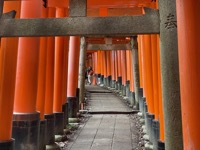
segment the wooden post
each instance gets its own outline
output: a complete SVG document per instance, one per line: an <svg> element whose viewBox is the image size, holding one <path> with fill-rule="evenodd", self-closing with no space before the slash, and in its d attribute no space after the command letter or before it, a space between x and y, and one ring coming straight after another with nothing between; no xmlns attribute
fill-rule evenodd
<svg viewBox="0 0 200 150"><path fill-rule="evenodd" d="M199 15L200 3L199 1L186 1L176 0L177 15L178 37L178 48L180 72L180 83L182 114L183 136L184 149L199 149L200 145L199 141L200 137L200 132L199 128L200 124L199 119L199 115L200 111L199 106L199 95L200 73L200 63L199 59L200 53L199 49L200 49L199 41L200 35L200 31L199 27L200 23Z"/></svg>
<svg viewBox="0 0 200 150"><path fill-rule="evenodd" d="M15 98L14 105L13 126L13 130L12 134L16 141L15 149L23 149L23 147L26 147L34 149L39 149L39 123L40 121L39 114L36 110L37 87L38 75L39 50L40 43L40 39L37 37L33 38L27 37L22 37L24 38L19 38L18 53L17 66L16 79ZM41 1L30 0L32 1L25 1L21 2L21 18L40 18L42 13L42 5ZM21 121L23 121L28 125L24 127L24 124L20 124Z"/></svg>
<svg viewBox="0 0 200 150"><path fill-rule="evenodd" d="M17 59L18 45L18 38L1 38L0 60L0 134L0 149L10 150L14 149L14 139L12 139L12 124L13 112L14 100L16 72ZM6 12L10 11L14 9L19 12L16 17L17 18L21 17L20 16L20 12L21 2L17 1L19 2L5 2L4 7L4 12ZM1 4L2 8L0 9L3 9L3 1L2 0L0 6Z"/></svg>

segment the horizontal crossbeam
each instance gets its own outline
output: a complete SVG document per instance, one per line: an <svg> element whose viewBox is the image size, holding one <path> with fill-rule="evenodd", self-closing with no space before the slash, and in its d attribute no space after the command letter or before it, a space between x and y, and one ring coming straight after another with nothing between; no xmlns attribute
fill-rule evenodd
<svg viewBox="0 0 200 150"><path fill-rule="evenodd" d="M77 17L61 18L27 19L0 19L0 37L27 37L48 36L85 36L89 37L98 36L130 36L138 34L150 34L159 33L160 29L159 15L158 10L154 10L149 8L145 8L145 15L137 16L130 16L108 17Z"/></svg>
<svg viewBox="0 0 200 150"><path fill-rule="evenodd" d="M130 50L131 49L131 45L129 44L88 44L87 46L87 50Z"/></svg>

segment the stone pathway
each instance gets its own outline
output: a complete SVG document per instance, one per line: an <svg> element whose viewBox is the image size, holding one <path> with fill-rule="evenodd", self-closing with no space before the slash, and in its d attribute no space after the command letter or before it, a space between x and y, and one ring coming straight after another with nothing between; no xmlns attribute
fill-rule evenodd
<svg viewBox="0 0 200 150"><path fill-rule="evenodd" d="M89 113L92 112L113 112L113 114L105 114L107 113L99 114L86 114L79 126L78 130L74 131L69 137L69 139L66 145L67 146L62 149L67 150L133 150L138 149L137 146L139 141L138 130L137 126L135 122L135 117L138 115L132 114L124 114L122 112L128 112L132 110L118 97L114 94L107 90L97 86L86 86L87 92ZM115 111L119 113L117 114L114 114ZM118 114L121 112L122 114Z"/></svg>

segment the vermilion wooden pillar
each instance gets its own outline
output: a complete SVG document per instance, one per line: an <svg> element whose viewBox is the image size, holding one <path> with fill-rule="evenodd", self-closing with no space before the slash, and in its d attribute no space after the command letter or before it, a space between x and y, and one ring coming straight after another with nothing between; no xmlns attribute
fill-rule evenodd
<svg viewBox="0 0 200 150"><path fill-rule="evenodd" d="M1 38L0 60L0 149L9 150L15 149L14 148L14 139L12 139L12 118L13 114L14 98L15 87L16 67L17 62L18 42L18 38ZM8 12L14 9L17 11L16 19L20 17L20 12L21 2L4 2L4 12Z"/></svg>
<svg viewBox="0 0 200 150"><path fill-rule="evenodd" d="M97 84L96 80L97 82L96 77L96 69L97 71L96 65L96 61L97 57L96 57L95 53L96 52L92 53L92 64L93 68L92 66L94 72L93 83L93 85L96 85Z"/></svg>
<svg viewBox="0 0 200 150"><path fill-rule="evenodd" d="M40 127L39 144L39 149L45 149L46 145L46 132L47 122L44 117L45 100L45 96L46 74L46 63L47 45L47 38L45 37L40 37L40 42L39 59L38 77L37 93L37 97L36 106L37 111L40 112ZM46 8L44 6L42 9L42 17L44 18L48 17L48 12Z"/></svg>
<svg viewBox="0 0 200 150"><path fill-rule="evenodd" d="M68 71L68 61L69 45L69 37L65 37L64 40L64 47L63 62L63 80L62 84L63 82L63 87L62 92L63 90L62 95L62 101L64 105L67 101L66 102L67 98L66 100L67 96L67 83L68 79L67 81Z"/></svg>
<svg viewBox="0 0 200 150"><path fill-rule="evenodd" d="M140 36L140 40L141 46L139 43L140 47L139 45L140 51L141 64L141 68L142 68L140 72L142 72L142 81L141 79L143 90L143 97L146 97L147 93L146 95L146 84L145 80L146 82L145 76L146 78L145 66L144 51L144 44L145 46L144 42L145 44L144 39L144 35L142 35Z"/></svg>
<svg viewBox="0 0 200 150"><path fill-rule="evenodd" d="M68 86L67 96L68 100L69 114L69 118L77 118L77 113L79 109L79 104L78 100L76 96L76 90L78 86L78 70L79 62L80 44L80 37L72 36L70 38L69 48L69 52L68 71Z"/></svg>
<svg viewBox="0 0 200 150"><path fill-rule="evenodd" d="M101 64L100 62L101 66L100 64L101 70L100 68L101 73L100 71L101 77L100 76L101 81L101 84L103 84L104 74L104 56L103 51L100 51L100 60Z"/></svg>
<svg viewBox="0 0 200 150"><path fill-rule="evenodd" d="M145 41L144 49L144 53L145 69L146 73L145 76L146 82L145 80L146 84L146 94L148 95L146 95L148 107L148 112L152 114L154 114L154 108L153 91L153 85L152 68L152 60L151 43L151 39L150 35L144 35L144 43Z"/></svg>
<svg viewBox="0 0 200 150"><path fill-rule="evenodd" d="M160 58L160 40L158 34L157 36L157 53L158 69L158 89L159 105L159 118L160 130L160 134L159 138L160 136L160 141L163 142L164 142L164 123L163 112L163 108L162 93L161 78L161 73Z"/></svg>
<svg viewBox="0 0 200 150"><path fill-rule="evenodd" d="M130 93L131 91L130 96L130 106L134 108L136 107L134 107L136 103L135 101L134 86L134 79L133 66L132 68L133 62L132 56L130 53L129 57L131 66L130 64Z"/></svg>
<svg viewBox="0 0 200 150"><path fill-rule="evenodd" d="M139 35L137 39L138 39L138 52L139 66L140 82L140 88L143 88L143 74L142 61L143 60L142 57L142 50L141 52L142 45L141 36Z"/></svg>
<svg viewBox="0 0 200 150"><path fill-rule="evenodd" d="M126 50L126 67L127 65L126 74L127 75L126 78L127 76L126 83L126 96L129 97L130 87L130 80L131 72L130 71L132 70L130 70L132 66L130 65L132 65L130 59L131 59L130 54L131 56L131 51L130 50Z"/></svg>
<svg viewBox="0 0 200 150"><path fill-rule="evenodd" d="M157 36L155 35L151 35L151 43L152 59L152 71L153 87L153 93L154 109L155 119L158 120L159 108L159 104L158 89L158 70L157 66L158 68L157 59Z"/></svg>
<svg viewBox="0 0 200 150"><path fill-rule="evenodd" d="M106 51L104 51L103 54L104 57L103 58L104 62L103 60L104 68L103 66L104 72L104 84L107 85L107 81L108 75L107 69L108 65L107 64L107 60Z"/></svg>
<svg viewBox="0 0 200 150"><path fill-rule="evenodd" d="M107 86L110 87L111 83L111 52L110 51L106 51L106 64L107 78Z"/></svg>
<svg viewBox="0 0 200 150"><path fill-rule="evenodd" d="M101 67L102 69L101 65L102 67L101 55L101 51L97 51L97 53L98 59L97 57L98 64L97 62L98 66L96 67L98 67L97 71L98 75L98 84L101 84L101 79L100 81L101 77Z"/></svg>
<svg viewBox="0 0 200 150"><path fill-rule="evenodd" d="M118 62L119 64L118 60L118 56L116 55L118 55L117 51L113 51L115 52L115 57L114 55L115 61L115 76L116 80L115 85L115 87L118 91L118 75L119 73Z"/></svg>
<svg viewBox="0 0 200 150"><path fill-rule="evenodd" d="M157 35L151 35L151 42L152 60L152 66L153 84L153 89L154 107L154 120L152 122L152 135L151 133L152 138L152 142L154 146L154 147L158 147L158 141L160 138L160 132L164 132L163 131L159 130L163 128L160 127L163 126L162 121L162 116L160 114L159 105L160 101L159 92L159 83L160 81L158 80L160 75L158 69L158 50L160 50L157 45L158 40L157 39Z"/></svg>
<svg viewBox="0 0 200 150"><path fill-rule="evenodd" d="M64 37L55 37L55 61L54 66L55 70L54 71L54 85L53 110L55 117L55 134L63 134L64 124L64 114L62 111L63 99L62 101L62 96L63 72L63 68L64 62L63 64L64 46ZM56 18L61 18L66 16L65 13L65 9L63 8L56 8Z"/></svg>
<svg viewBox="0 0 200 150"><path fill-rule="evenodd" d="M62 110L64 113L64 128L66 128L68 124L68 110L67 95L67 83L68 79L67 81L68 75L68 61L69 45L69 37L65 37L64 40L64 47L63 62L63 70L62 81L63 79L62 84L62 103L63 107L62 105Z"/></svg>
<svg viewBox="0 0 200 150"><path fill-rule="evenodd" d="M121 59L120 57L121 61L121 65L122 79L122 90L121 88L122 92L122 95L125 96L126 94L126 87L127 73L126 58L126 51L125 50L121 50L120 54L121 52Z"/></svg>
<svg viewBox="0 0 200 150"><path fill-rule="evenodd" d="M47 132L46 139L47 137L47 145L53 145L55 141L54 132L55 134L54 124L55 126L55 118L53 112L53 98L54 80L54 69L55 45L55 38L53 37L47 37L47 49L46 72L46 76L45 101L45 118L47 121L47 131L51 131L52 132ZM56 9L54 8L48 8L48 18L50 18L55 17Z"/></svg>
<svg viewBox="0 0 200 150"><path fill-rule="evenodd" d="M116 63L115 56L115 52L116 51L112 50L111 55L111 72L112 80L111 87L114 88L115 87L116 79L115 66L115 61Z"/></svg>
<svg viewBox="0 0 200 150"><path fill-rule="evenodd" d="M144 59L143 54L143 50L142 52L143 44L143 35L138 35L137 42L138 40L138 56L139 72L140 84L140 88L138 90L138 98L140 105L139 103L139 108L142 113L143 118L144 116L144 101L146 100L145 98L144 81L143 83L144 79L144 69L143 64L144 62L143 57Z"/></svg>
<svg viewBox="0 0 200 150"><path fill-rule="evenodd" d="M200 74L200 67L199 69L200 63L199 59L200 53L200 47L199 43L200 35L200 28L199 30L200 21L199 17L200 1L190 1L176 0L176 6L177 10L178 42L180 77L181 102L182 112L183 137L184 149L186 150L195 149L195 150L200 148L200 132L199 128L200 124L199 119L199 115L200 111L199 106L200 102L199 101L199 96Z"/></svg>
<svg viewBox="0 0 200 150"><path fill-rule="evenodd" d="M94 67L95 65L94 69L95 67L95 72L96 84L98 84L98 73L99 75L98 69L99 65L98 64L98 52L94 52Z"/></svg>
<svg viewBox="0 0 200 150"><path fill-rule="evenodd" d="M32 149L38 149L39 143L38 144L39 132L39 114L36 110L37 87L38 71L39 53L39 49L40 39L36 37L36 38L25 37L23 38L19 38L18 52L17 67L16 77L15 100L14 104L13 127L13 136L16 140L15 149L23 149L23 147L30 147L31 144ZM25 1L21 2L21 13L20 18L40 18L42 13L42 1L29 0L31 1ZM19 123L23 121L27 126Z"/></svg>
<svg viewBox="0 0 200 150"><path fill-rule="evenodd" d="M117 50L117 54L118 66L117 65L118 71L118 90L121 90L122 86L122 73L121 62L122 64L121 59L121 51L119 50Z"/></svg>

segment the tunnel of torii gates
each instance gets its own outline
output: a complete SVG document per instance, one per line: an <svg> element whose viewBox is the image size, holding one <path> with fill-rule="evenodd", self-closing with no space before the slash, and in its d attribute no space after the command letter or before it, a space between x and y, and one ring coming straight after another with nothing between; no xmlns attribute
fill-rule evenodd
<svg viewBox="0 0 200 150"><path fill-rule="evenodd" d="M14 1L0 0L0 34L1 38L0 61L0 150L25 149L45 149L45 145L54 145L55 135L61 135L70 120L76 120L78 111L84 108L84 85L85 79L84 75L86 67L92 66L95 73L93 84L99 82L105 86L121 91L124 96L128 97L131 107L135 110L139 110L141 115L144 120L147 133L154 149L181 150L200 150L200 123L198 119L200 111L199 107L200 63L199 59L200 53L199 37L200 33L200 20L199 15L200 1L168 0L133 0L87 0L42 0Z"/></svg>

